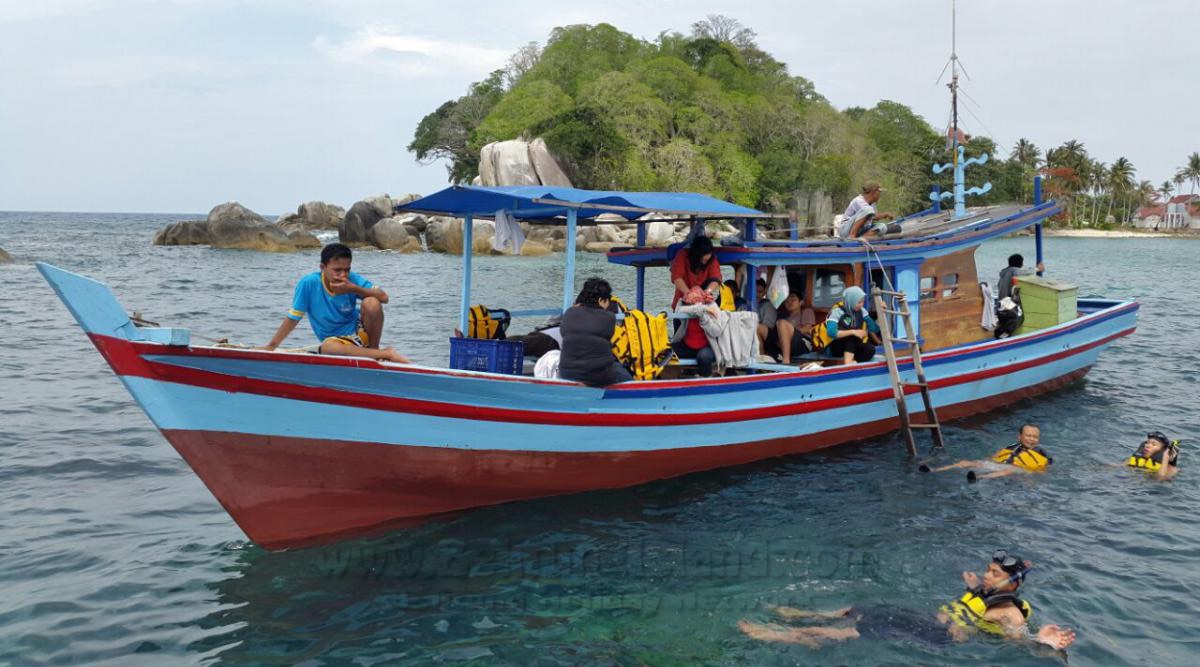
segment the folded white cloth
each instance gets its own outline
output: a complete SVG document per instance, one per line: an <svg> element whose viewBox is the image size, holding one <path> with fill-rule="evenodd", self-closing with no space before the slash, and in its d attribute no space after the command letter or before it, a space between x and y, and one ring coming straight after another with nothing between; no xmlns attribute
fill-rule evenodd
<svg viewBox="0 0 1200 667"><path fill-rule="evenodd" d="M561 353L557 350L550 350L537 360L534 370L534 377L544 379L557 379L559 376L559 365Z"/></svg>

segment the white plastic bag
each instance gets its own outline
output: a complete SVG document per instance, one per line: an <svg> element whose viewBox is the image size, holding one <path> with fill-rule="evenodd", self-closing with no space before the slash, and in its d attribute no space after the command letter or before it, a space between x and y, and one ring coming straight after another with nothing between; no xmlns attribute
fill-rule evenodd
<svg viewBox="0 0 1200 667"><path fill-rule="evenodd" d="M779 266L774 268L773 275L767 289L767 297L775 308L779 308L787 297L790 290L787 279L787 272L785 267Z"/></svg>

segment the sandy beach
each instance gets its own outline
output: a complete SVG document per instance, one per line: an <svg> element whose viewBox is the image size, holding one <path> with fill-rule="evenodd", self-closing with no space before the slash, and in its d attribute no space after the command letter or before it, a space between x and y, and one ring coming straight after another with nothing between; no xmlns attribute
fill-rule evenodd
<svg viewBox="0 0 1200 667"><path fill-rule="evenodd" d="M1147 231L1127 230L1069 229L1048 229L1044 231L1045 236L1062 237L1089 238L1164 238L1168 237L1179 238L1198 238L1193 234L1185 234Z"/></svg>

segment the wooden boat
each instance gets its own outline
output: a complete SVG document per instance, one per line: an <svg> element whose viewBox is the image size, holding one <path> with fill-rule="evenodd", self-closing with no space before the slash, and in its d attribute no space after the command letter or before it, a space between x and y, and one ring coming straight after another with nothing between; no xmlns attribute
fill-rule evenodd
<svg viewBox="0 0 1200 667"><path fill-rule="evenodd" d="M466 509L538 497L636 485L663 478L817 449L887 433L899 425L888 370L883 360L810 369L761 365L723 377L635 381L598 389L566 381L338 357L191 345L187 330L136 327L106 285L47 264L38 267L140 406L249 537L268 549L304 546L395 527ZM827 307L843 286L886 279L909 295L933 400L943 420L979 413L1065 385L1085 375L1106 345L1135 331L1137 302L1081 298L1075 318L1047 328L998 341L978 325L985 304L975 275L974 250L987 239L1037 225L1060 209L1052 202L1023 207L972 209L965 218L931 209L905 221L905 234L870 244L830 240L760 241L755 229L772 216L698 195L593 192L530 186L523 188L453 187L408 204L404 209L464 217L464 248L471 249L472 220L504 210L517 219L567 226L567 238L605 212L639 220L639 239L645 239L645 214L654 211L690 216L702 227L708 219L731 218L742 228L742 240L717 250L722 263L788 270L812 307ZM609 260L638 270L637 304L643 306L644 268L666 262L671 249L637 247L612 250ZM567 252L563 308L574 299L573 249ZM463 318L470 303L470 251L464 253ZM900 359L901 374L911 375L911 365Z"/></svg>

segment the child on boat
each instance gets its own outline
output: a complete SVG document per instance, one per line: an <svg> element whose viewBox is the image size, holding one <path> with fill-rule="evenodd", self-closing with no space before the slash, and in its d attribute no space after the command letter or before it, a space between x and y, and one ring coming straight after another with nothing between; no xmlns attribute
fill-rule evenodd
<svg viewBox="0 0 1200 667"><path fill-rule="evenodd" d="M965 641L972 633L980 632L1011 640L1033 641L1064 651L1077 637L1072 629L1050 624L1035 632L1030 631L1028 620L1032 612L1032 605L1018 597L1017 591L1033 565L1001 549L993 552L992 561L981 577L973 572L963 572L963 580L968 589L960 597L941 607L935 618L905 608L886 605L863 607L848 607L831 611L808 611L786 607L771 607L772 611L782 618L840 622L839 626L815 625L795 627L739 621L738 627L750 637L765 641L799 643L814 649L820 648L823 642L844 641L866 637L885 640L915 640L934 645Z"/></svg>
<svg viewBox="0 0 1200 667"><path fill-rule="evenodd" d="M322 354L362 357L408 364L408 359L390 347L379 349L384 320L383 305L390 301L387 293L362 276L351 271L352 255L351 249L341 243L331 243L322 249L319 271L308 274L299 280L294 291L293 303L273 337L262 349L275 350L306 315L319 342L318 352Z"/></svg>
<svg viewBox="0 0 1200 667"><path fill-rule="evenodd" d="M1040 446L1040 427L1030 423L1025 423L1020 427L1017 442L1002 449L992 456L991 460L962 460L952 464L932 469L924 464L919 468L923 472L941 472L954 469L982 467L992 469L985 474L978 477L974 471L968 471L968 481L974 482L978 479L991 479L1024 472L1041 472L1051 465L1054 460Z"/></svg>

